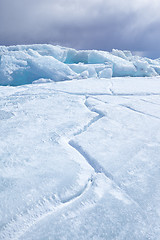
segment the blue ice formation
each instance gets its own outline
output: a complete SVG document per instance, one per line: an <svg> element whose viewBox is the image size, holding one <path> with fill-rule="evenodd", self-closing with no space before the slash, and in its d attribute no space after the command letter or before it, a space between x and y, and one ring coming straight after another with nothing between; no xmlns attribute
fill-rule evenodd
<svg viewBox="0 0 160 240"><path fill-rule="evenodd" d="M160 59L154 60L137 56L133 56L130 51L122 51L113 49L111 52L92 50L82 50L78 51L74 49L44 44L43 45L37 44L35 45L22 45L5 47L7 46L0 46L0 85L10 85L14 86L28 84L35 82L40 82L39 79L43 79L42 83L49 80L56 81L60 81L85 78L100 78L123 77L127 76L136 77L150 77L160 75Z"/></svg>

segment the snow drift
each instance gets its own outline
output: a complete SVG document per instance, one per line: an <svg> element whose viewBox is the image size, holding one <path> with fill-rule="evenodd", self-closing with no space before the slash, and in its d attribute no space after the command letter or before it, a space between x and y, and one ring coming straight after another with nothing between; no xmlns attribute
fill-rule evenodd
<svg viewBox="0 0 160 240"><path fill-rule="evenodd" d="M73 79L92 78L90 77L99 78L124 77L124 76L139 77L148 77L160 75L160 59L154 60L131 55L133 54L129 51L122 51L113 49L112 52L89 50L84 50L78 51L74 49L45 44L43 45L38 44L36 45L27 45L11 46L7 47L3 46L0 47L0 85L12 85L12 86L28 84L39 81L39 79L43 79L42 82L46 82L48 78L53 81L61 81Z"/></svg>

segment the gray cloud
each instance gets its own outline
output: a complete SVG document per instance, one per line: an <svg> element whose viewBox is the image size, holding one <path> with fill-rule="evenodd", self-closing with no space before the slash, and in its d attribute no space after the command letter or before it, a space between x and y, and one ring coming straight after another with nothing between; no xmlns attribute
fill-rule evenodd
<svg viewBox="0 0 160 240"><path fill-rule="evenodd" d="M146 51L154 53L160 52L159 42L160 40L159 26L160 18L159 12L160 6L160 2L157 0L152 0L152 4L149 0L136 0L132 1L128 0L62 0L57 1L53 0L0 0L0 44L4 45L39 43L50 43L63 45L73 47L80 49L94 49L111 50L112 48L125 49L129 49L135 51Z"/></svg>

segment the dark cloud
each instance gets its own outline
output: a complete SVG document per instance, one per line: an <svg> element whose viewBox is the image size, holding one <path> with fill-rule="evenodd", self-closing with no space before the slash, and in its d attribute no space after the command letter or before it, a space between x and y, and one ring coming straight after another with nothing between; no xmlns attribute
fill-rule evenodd
<svg viewBox="0 0 160 240"><path fill-rule="evenodd" d="M129 49L133 51L148 51L154 57L156 52L157 58L160 51L159 43L160 39L159 25L160 21L159 8L160 10L160 2L157 0L140 0L142 1L136 0L132 1L128 0L73 0L57 0L59 1L51 0L0 0L0 44L3 45L24 44L39 43L50 43L63 45L73 47L80 49L94 49L111 50L112 48L125 49Z"/></svg>

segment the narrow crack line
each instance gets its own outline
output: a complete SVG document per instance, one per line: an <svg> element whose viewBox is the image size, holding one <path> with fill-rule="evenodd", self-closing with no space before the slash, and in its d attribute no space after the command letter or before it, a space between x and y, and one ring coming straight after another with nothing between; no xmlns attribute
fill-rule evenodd
<svg viewBox="0 0 160 240"><path fill-rule="evenodd" d="M101 93L103 92L98 93L94 93L82 92L83 93L75 92L71 92L55 89L53 89L55 92L64 93L71 95L78 96L87 96L85 95L92 96L100 96L98 95L102 96L100 95L105 96L113 96L109 93Z"/></svg>
<svg viewBox="0 0 160 240"><path fill-rule="evenodd" d="M113 178L112 174L111 174L102 167L95 158L91 157L87 152L88 151L84 151L82 147L75 141L72 138L68 143L68 144L83 156L83 157L86 161L93 169L95 173L102 173L108 178L113 181L117 185L119 186L119 184L115 182L114 178ZM88 100L89 96L85 96L86 98L84 104L90 111L98 114L98 116L94 117L88 124L83 127L83 129L73 135L75 136L79 135L86 131L87 131L88 127L89 127L100 119L104 117L106 115L103 112L97 109L93 108L91 104L89 104Z"/></svg>
<svg viewBox="0 0 160 240"><path fill-rule="evenodd" d="M98 163L96 159L90 156L77 142L73 140L70 140L69 143L69 145L75 149L76 151L80 153L87 162L93 169L95 173L102 173L108 178L113 181L114 181L113 178L113 176L108 172Z"/></svg>
<svg viewBox="0 0 160 240"><path fill-rule="evenodd" d="M75 133L74 132L74 136L80 135L82 133L86 131L87 131L88 128L102 117L98 116L100 115L96 116L92 119L90 120L88 124L86 124L83 128L79 130Z"/></svg>
<svg viewBox="0 0 160 240"><path fill-rule="evenodd" d="M111 90L109 88L110 92L110 93L106 93L100 92L95 93L91 92L93 93L83 92L82 93L76 92L70 92L57 89L53 89L54 92L65 93L70 95L79 96L87 96L85 95L90 96L113 96L111 97L117 96L121 96L123 97L134 96L132 97L137 96L141 97L146 96L160 96L160 93L117 93L113 92L113 91L112 89L112 93L111 95Z"/></svg>
<svg viewBox="0 0 160 240"><path fill-rule="evenodd" d="M105 104L112 104L112 102L103 100L98 98L97 99L98 95L97 97L93 96L90 96L90 98L94 99ZM121 100L122 99L132 100L128 97L124 96L120 96ZM121 104L117 103L118 104L114 104L118 106ZM112 95L112 97L113 97L113 96Z"/></svg>
<svg viewBox="0 0 160 240"><path fill-rule="evenodd" d="M94 182L94 176L92 175L88 180L87 182L82 189L81 189L72 196L69 197L62 200L61 203L64 204L68 204L76 200L77 199L78 199L83 195L84 195Z"/></svg>
<svg viewBox="0 0 160 240"><path fill-rule="evenodd" d="M85 105L90 111L98 114L100 118L104 117L105 115L102 111L92 107L92 105L88 103L88 100L89 96L86 96L86 100L84 104L85 104Z"/></svg>
<svg viewBox="0 0 160 240"><path fill-rule="evenodd" d="M84 125L84 127L75 133L74 132L74 136L80 135L82 133L86 131L87 131L88 128L93 124L106 115L101 111L94 108L92 108L92 106L88 103L87 98L88 100L88 96L85 96L86 99L85 100L84 104L88 110L89 109L92 113L93 112L97 114L98 114L98 115L94 117L90 120L88 124Z"/></svg>
<svg viewBox="0 0 160 240"><path fill-rule="evenodd" d="M108 178L113 181L113 176L108 172L92 157L85 151L83 149L77 142L72 139L72 140L69 141L68 144L83 156L83 157L87 162L93 169L95 173L102 173ZM94 117L88 124L83 127L83 129L75 133L74 136L80 135L82 133L86 131L89 127L100 119L104 117L106 115L103 112L92 107L93 106L89 104L88 99L90 97L86 96L85 95L86 99L84 103L84 104L90 111L98 114L98 116Z"/></svg>
<svg viewBox="0 0 160 240"><path fill-rule="evenodd" d="M111 95L115 95L115 94L112 88L113 88L113 83L111 79L110 81L111 87L109 87L109 89L111 93Z"/></svg>
<svg viewBox="0 0 160 240"><path fill-rule="evenodd" d="M134 96L132 97L137 96L142 97L140 96L144 97L142 96L160 96L160 93L114 93L114 95L109 95L112 96L125 96L123 97L127 96L125 97L130 96Z"/></svg>
<svg viewBox="0 0 160 240"><path fill-rule="evenodd" d="M137 113L139 113L143 115L148 116L153 118L158 119L160 120L160 118L154 115L143 112L144 111L137 110L131 107L126 105L120 104L120 106L121 106L128 109Z"/></svg>
<svg viewBox="0 0 160 240"><path fill-rule="evenodd" d="M17 240L27 232L31 227L39 222L44 218L54 213L71 204L80 198L87 192L89 191L90 187L93 187L92 186L94 182L94 176L91 176L91 177L86 184L81 190L71 197L65 199L61 201L60 200L56 202L54 197L45 198L34 205L36 206L31 208L32 209L27 209L24 214L23 212L18 215L16 215L16 218L11 220L7 225L5 225L0 233L0 240L7 240L5 239Z"/></svg>
<svg viewBox="0 0 160 240"><path fill-rule="evenodd" d="M153 104L154 105L158 105L159 107L160 104L158 103L153 102L148 100L143 99L139 99L144 102Z"/></svg>
<svg viewBox="0 0 160 240"><path fill-rule="evenodd" d="M93 96L90 96L90 98L94 99L105 104L112 104L109 102L105 101Z"/></svg>

